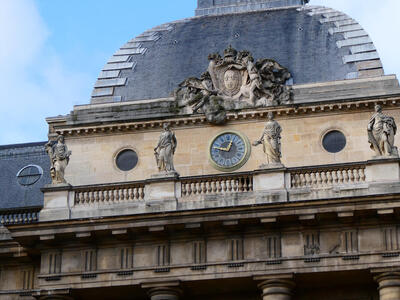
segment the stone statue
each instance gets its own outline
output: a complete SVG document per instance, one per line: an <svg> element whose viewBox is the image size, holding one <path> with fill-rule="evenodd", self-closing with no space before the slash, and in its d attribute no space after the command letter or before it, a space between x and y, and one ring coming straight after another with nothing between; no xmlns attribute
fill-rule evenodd
<svg viewBox="0 0 400 300"><path fill-rule="evenodd" d="M208 56L209 64L206 72L202 74L200 78L191 77L182 82L179 87L175 92L175 104L176 108L188 114L200 112L205 114L207 119L210 123L219 125L225 123L226 119L226 111L236 111L245 108L264 107L291 103L293 94L291 86L286 85L287 81L292 77L288 70L272 59L261 59L256 62L249 51L237 51L230 45L224 52L223 58L217 53L213 53Z"/></svg>
<svg viewBox="0 0 400 300"><path fill-rule="evenodd" d="M50 172L52 180L52 184L65 184L67 183L64 177L65 170L69 162L69 158L71 154L71 151L69 151L64 141L64 136L60 135L57 138L57 142L53 144L49 141L45 146L46 151L50 157L51 167Z"/></svg>
<svg viewBox="0 0 400 300"><path fill-rule="evenodd" d="M170 129L169 123L163 123L163 130L164 130L161 134L157 145L154 149L155 156L157 165L160 172L176 174L173 162L173 158L177 145L177 140L174 133Z"/></svg>
<svg viewBox="0 0 400 300"><path fill-rule="evenodd" d="M282 129L278 122L273 119L273 113L269 111L268 116L268 120L266 124L261 138L253 143L253 146L257 146L263 143L263 149L267 159L267 164L262 166L279 165L281 164L281 135Z"/></svg>
<svg viewBox="0 0 400 300"><path fill-rule="evenodd" d="M398 149L394 145L394 138L397 131L397 127L393 117L384 114L380 105L375 105L375 113L371 118L368 125L368 140L370 144L370 148L376 152L376 156L391 156L398 157Z"/></svg>

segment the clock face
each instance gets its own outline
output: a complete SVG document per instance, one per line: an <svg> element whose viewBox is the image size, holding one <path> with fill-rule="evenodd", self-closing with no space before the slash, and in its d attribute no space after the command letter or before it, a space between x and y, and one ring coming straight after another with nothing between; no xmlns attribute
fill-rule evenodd
<svg viewBox="0 0 400 300"><path fill-rule="evenodd" d="M210 161L213 166L217 169L223 171L233 171L238 169L244 165L247 161L250 155L250 146L247 137L238 132L232 131L227 131L218 135L211 141L210 146Z"/></svg>

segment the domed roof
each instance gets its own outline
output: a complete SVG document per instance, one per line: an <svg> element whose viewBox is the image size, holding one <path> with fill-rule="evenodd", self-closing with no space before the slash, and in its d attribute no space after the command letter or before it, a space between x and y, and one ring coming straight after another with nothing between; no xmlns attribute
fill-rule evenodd
<svg viewBox="0 0 400 300"><path fill-rule="evenodd" d="M101 103L164 98L169 97L182 81L191 76L198 77L208 68L208 54L217 52L222 53L227 46L231 45L238 50L249 50L255 58L272 58L291 72L294 84L304 84L383 75L383 69L377 52L369 36L355 20L343 13L329 8L318 6L303 6L299 5L265 9L257 3L252 6L242 6L233 13L225 13L232 11L232 6L208 8L199 5L209 0L199 1L198 14L206 14L162 25L147 31L122 46L110 59L100 74L92 94L92 103ZM204 12L208 9L208 14Z"/></svg>

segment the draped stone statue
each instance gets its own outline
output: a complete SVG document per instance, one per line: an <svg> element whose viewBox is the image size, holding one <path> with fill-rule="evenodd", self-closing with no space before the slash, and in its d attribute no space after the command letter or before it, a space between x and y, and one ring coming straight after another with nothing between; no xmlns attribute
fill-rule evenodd
<svg viewBox="0 0 400 300"><path fill-rule="evenodd" d="M170 125L167 123L163 123L163 131L160 136L157 146L154 149L155 156L158 168L160 172L169 173L176 173L173 162L173 158L177 145L177 140L174 133L170 129Z"/></svg>
<svg viewBox="0 0 400 300"><path fill-rule="evenodd" d="M52 180L52 184L65 184L67 183L64 177L65 170L69 162L69 158L71 154L71 151L69 151L64 141L64 136L60 135L57 138L57 142L53 143L49 141L45 146L46 151L50 157L51 167L50 172Z"/></svg>
<svg viewBox="0 0 400 300"><path fill-rule="evenodd" d="M393 117L384 114L380 105L375 105L375 113L371 118L368 125L368 140L370 144L370 148L376 152L376 156L391 156L398 157L398 149L394 145L394 138L397 131L397 127Z"/></svg>
<svg viewBox="0 0 400 300"><path fill-rule="evenodd" d="M271 111L268 115L268 120L266 124L261 138L253 143L253 146L257 146L263 143L263 150L266 155L266 160L267 160L266 164L260 167L268 167L272 165L281 165L281 135L282 129L278 122L273 119L274 117Z"/></svg>

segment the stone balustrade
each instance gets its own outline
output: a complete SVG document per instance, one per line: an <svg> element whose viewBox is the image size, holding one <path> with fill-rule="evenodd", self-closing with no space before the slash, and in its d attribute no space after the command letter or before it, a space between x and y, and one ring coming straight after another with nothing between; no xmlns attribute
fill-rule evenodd
<svg viewBox="0 0 400 300"><path fill-rule="evenodd" d="M365 174L366 164L353 164L351 165L333 165L325 167L310 167L303 169L295 169L289 170L290 174L290 188L303 188L307 187L316 188L328 188L337 185L357 184L366 182L366 176Z"/></svg>
<svg viewBox="0 0 400 300"><path fill-rule="evenodd" d="M21 224L25 224L37 222L39 221L39 214L40 208L33 208L31 209L24 210L18 211L8 211L0 212L0 224L3 225Z"/></svg>
<svg viewBox="0 0 400 300"><path fill-rule="evenodd" d="M136 201L140 201L144 200L145 194L145 183L130 183L132 184L116 185L104 185L95 187L80 187L75 190L75 205L107 204L123 203L128 202Z"/></svg>
<svg viewBox="0 0 400 300"><path fill-rule="evenodd" d="M230 175L228 176L207 176L195 178L187 179L182 179L181 184L181 189L182 197L186 197L194 195L219 194L236 193L245 192L249 192L253 191L253 175Z"/></svg>
<svg viewBox="0 0 400 300"><path fill-rule="evenodd" d="M214 174L190 177L168 176L160 176L137 182L115 183L86 186L64 186L48 187L44 189L44 207L40 213L40 221L47 221L63 219L78 219L88 217L101 217L115 215L149 213L195 209L201 209L209 207L221 207L270 203L304 201L322 199L334 199L342 197L384 194L390 189L396 192L400 181L400 165L398 159L381 159L372 161L328 165L287 168L282 165L246 172L238 173ZM0 221L4 224L13 224L24 219L24 215L14 216L10 215L1 217Z"/></svg>

